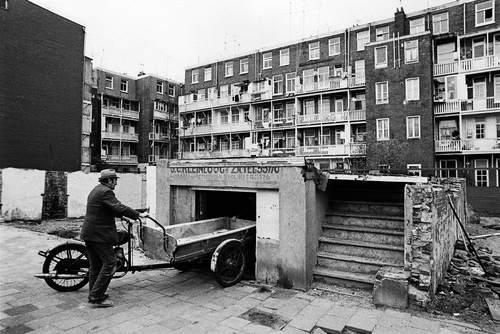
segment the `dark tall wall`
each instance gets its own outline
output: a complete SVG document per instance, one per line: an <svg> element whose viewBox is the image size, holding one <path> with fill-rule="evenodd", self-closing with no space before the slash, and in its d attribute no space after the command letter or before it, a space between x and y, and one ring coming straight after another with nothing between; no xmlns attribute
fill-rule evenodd
<svg viewBox="0 0 500 334"><path fill-rule="evenodd" d="M81 157L82 105L82 96L84 53L84 27L66 19L25 0L9 1L8 10L0 9L0 87L0 168L10 167L68 171L80 170Z"/></svg>

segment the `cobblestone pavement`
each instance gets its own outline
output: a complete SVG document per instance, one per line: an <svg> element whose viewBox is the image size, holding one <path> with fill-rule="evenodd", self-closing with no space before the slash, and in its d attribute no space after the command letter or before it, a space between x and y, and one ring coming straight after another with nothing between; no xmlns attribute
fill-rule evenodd
<svg viewBox="0 0 500 334"><path fill-rule="evenodd" d="M38 250L46 250L64 241L57 237L1 225L0 232L0 333L204 333L341 333L371 333L376 334L413 333L417 334L432 333L448 334L453 333L481 333L477 327L463 323L438 321L394 310L342 305L322 296L291 290L259 287L248 283L241 283L233 287L223 289L217 285L212 275L202 272L182 272L172 269L147 271L128 275L112 281L109 292L116 306L104 309L92 309L87 307L86 298L88 291L86 287L77 292L63 293L57 292L48 287L43 280L35 278L33 274L40 272L43 258L37 255Z"/></svg>

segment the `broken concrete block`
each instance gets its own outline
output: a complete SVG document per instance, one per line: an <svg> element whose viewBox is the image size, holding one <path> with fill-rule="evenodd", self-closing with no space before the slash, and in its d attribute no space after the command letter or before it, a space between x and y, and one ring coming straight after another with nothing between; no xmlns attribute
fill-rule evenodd
<svg viewBox="0 0 500 334"><path fill-rule="evenodd" d="M485 300L487 304L491 315L494 321L500 321L500 300L497 300L489 298L485 298Z"/></svg>
<svg viewBox="0 0 500 334"><path fill-rule="evenodd" d="M415 287L410 285L409 288L409 304L414 305L422 307L426 307L430 301L430 297L428 292L419 290Z"/></svg>
<svg viewBox="0 0 500 334"><path fill-rule="evenodd" d="M408 307L408 280L411 274L402 268L401 269L392 267L383 267L376 273L376 279L374 284L373 297L374 304L404 309Z"/></svg>

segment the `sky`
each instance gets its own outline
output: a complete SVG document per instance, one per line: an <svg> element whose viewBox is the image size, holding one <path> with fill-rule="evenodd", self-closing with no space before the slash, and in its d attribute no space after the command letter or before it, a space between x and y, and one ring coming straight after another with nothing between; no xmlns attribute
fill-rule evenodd
<svg viewBox="0 0 500 334"><path fill-rule="evenodd" d="M393 17L396 7L402 7L408 13L447 3L453 0L141 0L29 0L39 5L84 26L86 31L85 54L93 59L94 66L103 68L135 77L141 70L148 74L157 74L183 83L186 68L213 61L231 57L255 50L347 28L357 24L362 24Z"/></svg>

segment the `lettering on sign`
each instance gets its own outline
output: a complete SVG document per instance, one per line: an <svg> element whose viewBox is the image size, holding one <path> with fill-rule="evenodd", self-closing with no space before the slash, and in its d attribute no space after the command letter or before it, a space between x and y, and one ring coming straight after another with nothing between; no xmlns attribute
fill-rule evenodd
<svg viewBox="0 0 500 334"><path fill-rule="evenodd" d="M173 174L279 174L281 167L277 166L229 166L227 167L170 167L170 172Z"/></svg>

